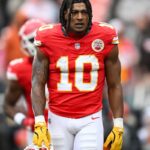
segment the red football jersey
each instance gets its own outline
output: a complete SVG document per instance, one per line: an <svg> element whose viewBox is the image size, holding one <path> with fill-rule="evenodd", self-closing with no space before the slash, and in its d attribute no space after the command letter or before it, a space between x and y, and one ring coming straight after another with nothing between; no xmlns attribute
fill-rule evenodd
<svg viewBox="0 0 150 150"><path fill-rule="evenodd" d="M33 59L31 58L19 58L21 59L16 59L10 62L7 70L7 78L10 80L17 80L19 84L22 88L25 98L28 110L27 113L28 113L27 116L29 117L33 117L33 113L32 109L30 93L31 91L31 79L32 67L32 63Z"/></svg>
<svg viewBox="0 0 150 150"><path fill-rule="evenodd" d="M87 35L80 39L75 39L64 35L61 28L61 24L51 25L53 24L40 27L36 35L35 39L35 43L40 49L49 59L50 63L49 68L49 77L48 86L50 94L49 101L49 107L51 111L59 115L71 118L79 118L97 112L102 109L102 94L104 85L105 77L104 64L104 60L108 54L114 46L114 44L118 44L118 38L115 30L111 25L104 23L93 23L90 31Z"/></svg>

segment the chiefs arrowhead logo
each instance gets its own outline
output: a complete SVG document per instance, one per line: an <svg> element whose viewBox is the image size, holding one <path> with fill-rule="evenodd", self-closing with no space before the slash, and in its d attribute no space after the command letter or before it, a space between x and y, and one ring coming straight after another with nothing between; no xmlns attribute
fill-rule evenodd
<svg viewBox="0 0 150 150"><path fill-rule="evenodd" d="M97 39L93 41L92 44L92 48L95 52L99 52L103 50L104 48L104 43L101 39Z"/></svg>

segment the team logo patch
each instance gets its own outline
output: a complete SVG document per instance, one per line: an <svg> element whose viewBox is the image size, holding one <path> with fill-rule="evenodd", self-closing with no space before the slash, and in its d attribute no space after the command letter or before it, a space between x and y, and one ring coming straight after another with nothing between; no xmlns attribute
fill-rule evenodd
<svg viewBox="0 0 150 150"><path fill-rule="evenodd" d="M76 50L79 50L80 48L80 43L75 43L75 45L74 45Z"/></svg>
<svg viewBox="0 0 150 150"><path fill-rule="evenodd" d="M104 43L101 39L97 39L93 41L92 44L92 48L94 51L99 52L103 50L104 48Z"/></svg>

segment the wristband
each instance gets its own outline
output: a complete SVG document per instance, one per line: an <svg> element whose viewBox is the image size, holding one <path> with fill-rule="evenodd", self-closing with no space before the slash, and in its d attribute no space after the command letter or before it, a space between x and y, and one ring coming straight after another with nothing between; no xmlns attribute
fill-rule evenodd
<svg viewBox="0 0 150 150"><path fill-rule="evenodd" d="M21 125L24 118L25 120L26 116L22 113L19 112L14 115L14 120L17 124Z"/></svg>
<svg viewBox="0 0 150 150"><path fill-rule="evenodd" d="M35 124L41 122L46 122L44 116L42 115L37 115L39 116L35 116Z"/></svg>
<svg viewBox="0 0 150 150"><path fill-rule="evenodd" d="M114 127L118 127L123 128L123 118L115 118L113 119Z"/></svg>

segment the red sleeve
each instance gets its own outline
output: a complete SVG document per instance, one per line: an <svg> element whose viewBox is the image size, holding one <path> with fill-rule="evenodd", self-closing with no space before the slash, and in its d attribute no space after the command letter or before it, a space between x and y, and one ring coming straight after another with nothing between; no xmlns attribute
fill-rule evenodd
<svg viewBox="0 0 150 150"><path fill-rule="evenodd" d="M106 47L105 52L105 56L107 56L112 49L113 49L114 45L119 44L118 36L116 31L114 27L108 24L109 25L104 27L105 32L104 30L105 34L105 38L104 36L105 40L105 43Z"/></svg>
<svg viewBox="0 0 150 150"><path fill-rule="evenodd" d="M11 61L8 66L7 69L6 75L8 80L18 80L19 79L18 70L18 63L22 62L22 59L16 59L12 61Z"/></svg>
<svg viewBox="0 0 150 150"><path fill-rule="evenodd" d="M51 35L51 30L53 29L54 25L52 24L49 24L45 25L41 27L37 30L36 35L34 41L35 46L37 46L40 50L42 52L47 56L49 56L48 51L49 51L49 47L47 46L49 42Z"/></svg>
<svg viewBox="0 0 150 150"><path fill-rule="evenodd" d="M44 36L46 36L44 31L37 30L36 35L34 39L34 45L39 48L41 52L45 54L47 57L48 55L46 45L46 40L45 42L46 37Z"/></svg>

